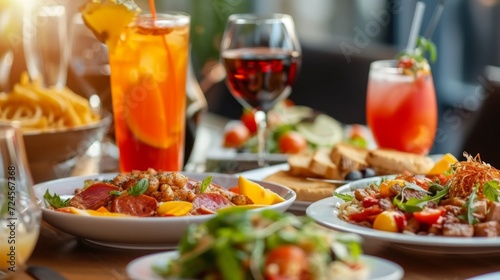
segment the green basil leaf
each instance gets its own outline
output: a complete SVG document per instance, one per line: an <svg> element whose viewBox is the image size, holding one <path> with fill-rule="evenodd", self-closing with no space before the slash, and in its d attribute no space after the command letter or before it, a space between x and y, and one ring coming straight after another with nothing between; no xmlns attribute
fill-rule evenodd
<svg viewBox="0 0 500 280"><path fill-rule="evenodd" d="M225 246L219 246L215 248L216 252L216 262L218 269L221 273L222 279L245 280L245 272L242 268L240 261L236 257L234 249L227 245Z"/></svg>
<svg viewBox="0 0 500 280"><path fill-rule="evenodd" d="M138 182L128 189L127 188L127 192L129 195L136 196L143 194L147 189L149 186L149 181L145 178L143 178L138 181Z"/></svg>
<svg viewBox="0 0 500 280"><path fill-rule="evenodd" d="M462 215L459 215L459 219L466 221L467 223L472 225L478 223L478 219L473 215L476 209L475 210L474 204L477 199L477 196L478 184L476 184L473 189L469 197L463 207L464 209L465 207L466 214Z"/></svg>
<svg viewBox="0 0 500 280"><path fill-rule="evenodd" d="M44 195L44 198L47 203L51 206L57 209L58 208L66 207L69 206L70 198L64 200L58 195L54 193L54 195L52 195L50 194L48 189L47 189Z"/></svg>
<svg viewBox="0 0 500 280"><path fill-rule="evenodd" d="M493 180L490 181L485 183L484 187L483 188L483 192L487 199L488 199L493 202L498 202L499 200L499 193L500 187L497 181Z"/></svg>
<svg viewBox="0 0 500 280"><path fill-rule="evenodd" d="M334 196L339 198L345 201L346 202L352 201L355 198L351 195L346 193L334 193Z"/></svg>
<svg viewBox="0 0 500 280"><path fill-rule="evenodd" d="M113 190L109 192L110 195L119 196L123 193L122 192L117 190Z"/></svg>
<svg viewBox="0 0 500 280"><path fill-rule="evenodd" d="M434 196L428 195L420 199L416 198L411 198L404 202L398 198L402 195L400 194L393 198L393 204L397 206L401 210L411 213L415 212L422 211L429 202L433 202L438 204L441 199L448 193L449 188L447 187L438 192ZM402 192L405 190L403 188Z"/></svg>
<svg viewBox="0 0 500 280"><path fill-rule="evenodd" d="M209 176L203 180L200 185L200 193L204 193L210 184L211 184L212 180L212 176Z"/></svg>

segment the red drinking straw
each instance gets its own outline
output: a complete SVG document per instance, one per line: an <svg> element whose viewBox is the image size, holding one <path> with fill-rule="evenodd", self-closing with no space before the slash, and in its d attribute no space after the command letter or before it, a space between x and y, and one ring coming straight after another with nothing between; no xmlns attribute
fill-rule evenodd
<svg viewBox="0 0 500 280"><path fill-rule="evenodd" d="M149 0L149 4L153 20L156 20L157 17L155 5L155 1L153 0Z"/></svg>

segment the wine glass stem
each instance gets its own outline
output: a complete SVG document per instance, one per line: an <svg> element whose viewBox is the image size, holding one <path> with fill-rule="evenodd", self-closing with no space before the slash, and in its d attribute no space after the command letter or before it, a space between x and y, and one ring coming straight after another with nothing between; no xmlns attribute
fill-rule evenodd
<svg viewBox="0 0 500 280"><path fill-rule="evenodd" d="M268 165L268 163L266 159L266 156L268 152L267 137L267 113L264 111L258 110L260 111L255 112L255 115L254 115L257 126L258 153L258 163L259 167L263 167Z"/></svg>

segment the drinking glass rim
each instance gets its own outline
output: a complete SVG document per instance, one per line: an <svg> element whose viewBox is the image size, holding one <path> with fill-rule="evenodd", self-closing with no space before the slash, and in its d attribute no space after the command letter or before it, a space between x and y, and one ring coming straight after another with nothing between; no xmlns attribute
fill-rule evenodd
<svg viewBox="0 0 500 280"><path fill-rule="evenodd" d="M237 14L233 14L229 16L228 21L232 21L238 23L267 23L274 22L278 20L288 20L293 21L291 16L287 14L281 13L258 14L248 13L241 13Z"/></svg>
<svg viewBox="0 0 500 280"><path fill-rule="evenodd" d="M153 21L156 22L162 22L169 23L168 26L182 26L190 23L190 18L191 18L190 14L184 12L174 11L165 11L160 13L156 13L156 19L154 19L152 14L150 13L146 13L137 15L136 20L136 21L147 22Z"/></svg>
<svg viewBox="0 0 500 280"><path fill-rule="evenodd" d="M404 75L403 70L403 68L399 67L397 64L398 59L387 59L383 60L376 60L370 63L370 71L375 71L379 73L391 74L396 75Z"/></svg>

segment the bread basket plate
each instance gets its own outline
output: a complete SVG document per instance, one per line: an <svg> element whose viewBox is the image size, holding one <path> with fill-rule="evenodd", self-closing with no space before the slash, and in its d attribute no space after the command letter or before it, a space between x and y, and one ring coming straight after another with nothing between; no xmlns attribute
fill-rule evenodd
<svg viewBox="0 0 500 280"><path fill-rule="evenodd" d="M399 233L394 233L377 230L349 223L342 220L338 217L339 211L339 205L345 202L341 199L333 196L313 203L306 209L306 215L314 219L317 223L329 228L340 231L355 233L360 235L367 239L374 239L386 242L391 246L404 250L416 253L427 254L460 255L500 253L500 237L474 237L470 238L456 237L412 235ZM336 189L335 193L351 193L358 189L362 189L373 183L380 183L381 179L395 177L393 176L379 176L360 180L347 184Z"/></svg>
<svg viewBox="0 0 500 280"><path fill-rule="evenodd" d="M165 267L174 259L178 257L178 251L171 251L167 252L155 253L138 258L130 262L126 268L126 272L130 279L137 280L149 279L150 280L162 280L164 278L155 273L154 267ZM368 277L369 280L397 280L402 279L404 272L402 267L395 263L381 258L367 255L362 255L361 260L369 267L370 271Z"/></svg>

